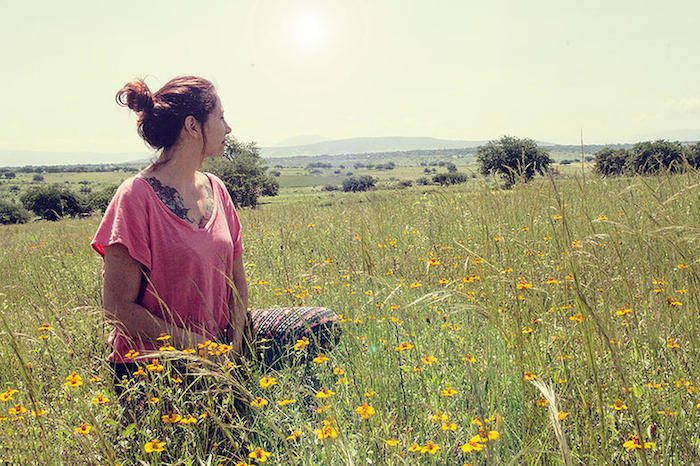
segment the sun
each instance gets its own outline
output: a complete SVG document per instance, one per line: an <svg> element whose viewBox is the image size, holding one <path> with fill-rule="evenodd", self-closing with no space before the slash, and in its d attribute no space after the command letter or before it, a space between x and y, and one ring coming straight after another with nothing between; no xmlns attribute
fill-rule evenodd
<svg viewBox="0 0 700 466"><path fill-rule="evenodd" d="M308 12L297 15L293 20L292 27L292 32L293 38L299 47L306 50L316 48L322 45L326 37L326 25L321 16L316 13L311 12Z"/></svg>

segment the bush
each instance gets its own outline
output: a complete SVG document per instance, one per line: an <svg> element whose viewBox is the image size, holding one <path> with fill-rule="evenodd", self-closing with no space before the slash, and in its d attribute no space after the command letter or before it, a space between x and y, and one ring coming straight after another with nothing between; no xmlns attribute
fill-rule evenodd
<svg viewBox="0 0 700 466"><path fill-rule="evenodd" d="M420 178L416 179L416 184L419 185L425 186L431 183L427 177L418 177Z"/></svg>
<svg viewBox="0 0 700 466"><path fill-rule="evenodd" d="M594 170L599 174L605 177L610 176L617 176L621 175L625 172L627 165L627 161L629 157L629 152L624 149L620 149L614 150L609 147L606 147L595 153L595 161Z"/></svg>
<svg viewBox="0 0 700 466"><path fill-rule="evenodd" d="M375 185L377 180L371 176L367 175L364 175L356 177L351 177L344 180L342 186L344 192L355 192L366 191L372 189Z"/></svg>
<svg viewBox="0 0 700 466"><path fill-rule="evenodd" d="M527 182L534 178L535 173L544 174L552 160L547 152L539 148L533 139L523 139L507 136L503 136L499 141L491 141L477 150L477 160L480 165L480 171L485 176L493 174L499 175L505 182L506 187L512 187L518 179Z"/></svg>
<svg viewBox="0 0 700 466"><path fill-rule="evenodd" d="M39 186L30 188L20 196L20 200L25 207L44 219L54 221L64 216L75 216L87 210L81 198L77 194L72 192L69 188L58 185L53 185L49 186Z"/></svg>
<svg viewBox="0 0 700 466"><path fill-rule="evenodd" d="M461 173L441 173L433 176L432 180L433 182L444 186L449 185L459 184L468 181L469 177L465 174Z"/></svg>
<svg viewBox="0 0 700 466"><path fill-rule="evenodd" d="M43 182L45 179L43 175L39 174L35 174L32 179L35 182Z"/></svg>
<svg viewBox="0 0 700 466"><path fill-rule="evenodd" d="M647 175L659 173L663 170L668 170L674 172L679 171L684 167L683 150L681 143L659 140L654 142L648 141L638 143L633 146L627 159L626 168L630 173Z"/></svg>
<svg viewBox="0 0 700 466"><path fill-rule="evenodd" d="M321 191L328 192L335 191L339 191L341 188L339 186L333 185L324 185L321 189Z"/></svg>
<svg viewBox="0 0 700 466"><path fill-rule="evenodd" d="M87 207L89 211L104 213L109 203L113 197L119 185L114 185L110 185L98 191L96 191L90 194L87 199Z"/></svg>
<svg viewBox="0 0 700 466"><path fill-rule="evenodd" d="M281 176L281 172L277 170L274 170L269 172L269 175L275 177L279 177Z"/></svg>
<svg viewBox="0 0 700 466"><path fill-rule="evenodd" d="M13 172L5 172L4 175L5 178L8 179L12 179L16 178L16 174Z"/></svg>
<svg viewBox="0 0 700 466"><path fill-rule="evenodd" d="M0 224L11 224L26 223L31 217L30 213L20 204L16 204L7 200L0 199Z"/></svg>

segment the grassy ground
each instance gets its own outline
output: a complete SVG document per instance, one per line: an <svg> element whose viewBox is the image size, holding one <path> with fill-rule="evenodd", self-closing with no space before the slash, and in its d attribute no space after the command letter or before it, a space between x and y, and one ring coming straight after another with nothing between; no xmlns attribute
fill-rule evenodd
<svg viewBox="0 0 700 466"><path fill-rule="evenodd" d="M0 462L194 464L197 457L231 464L260 462L260 449L270 453L267 463L332 464L506 464L693 464L700 461L700 410L697 312L700 301L700 207L697 174L654 178L562 180L555 184L542 179L510 191L493 190L478 182L451 188L410 189L356 194L296 192L285 201L239 212L245 231L245 259L254 307L299 305L326 306L342 314L341 343L317 363L295 365L273 372L246 365L243 400L265 399L247 415L233 408L236 380L231 369L204 361L206 382L224 393L205 389L189 395L164 361L162 373L148 360L139 386L154 398L136 422L124 420L103 358L109 352L100 306L100 259L88 246L99 218L1 227L0 248L2 337L0 345ZM263 389L262 377L275 378L275 383ZM175 350L167 357L192 357Z"/></svg>

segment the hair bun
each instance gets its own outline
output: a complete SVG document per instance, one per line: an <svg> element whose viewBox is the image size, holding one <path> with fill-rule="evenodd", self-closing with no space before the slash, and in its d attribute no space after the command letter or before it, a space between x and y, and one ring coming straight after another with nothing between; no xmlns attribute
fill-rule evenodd
<svg viewBox="0 0 700 466"><path fill-rule="evenodd" d="M116 95L116 101L121 106L126 106L136 112L143 112L148 113L154 108L154 103L152 95L146 83L141 79L127 83Z"/></svg>

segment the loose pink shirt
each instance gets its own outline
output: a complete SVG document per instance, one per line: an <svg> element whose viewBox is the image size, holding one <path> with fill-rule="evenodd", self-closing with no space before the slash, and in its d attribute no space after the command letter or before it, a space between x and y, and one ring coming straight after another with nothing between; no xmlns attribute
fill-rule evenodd
<svg viewBox="0 0 700 466"><path fill-rule="evenodd" d="M240 223L232 201L222 181L214 175L205 173L211 183L214 200L212 215L204 228L198 228L178 217L162 202L145 179L137 176L125 180L119 187L107 208L92 242L93 248L104 257L104 247L119 243L127 248L131 257L143 265L147 277L145 290L139 295L137 303L156 316L181 327L186 327L208 338L216 338L227 325L229 318L229 301L231 290L227 277L231 277L233 261L243 253ZM131 338L116 328L108 338L114 349L108 359L113 362L129 362L124 356L132 349L142 353L158 349L148 342Z"/></svg>

